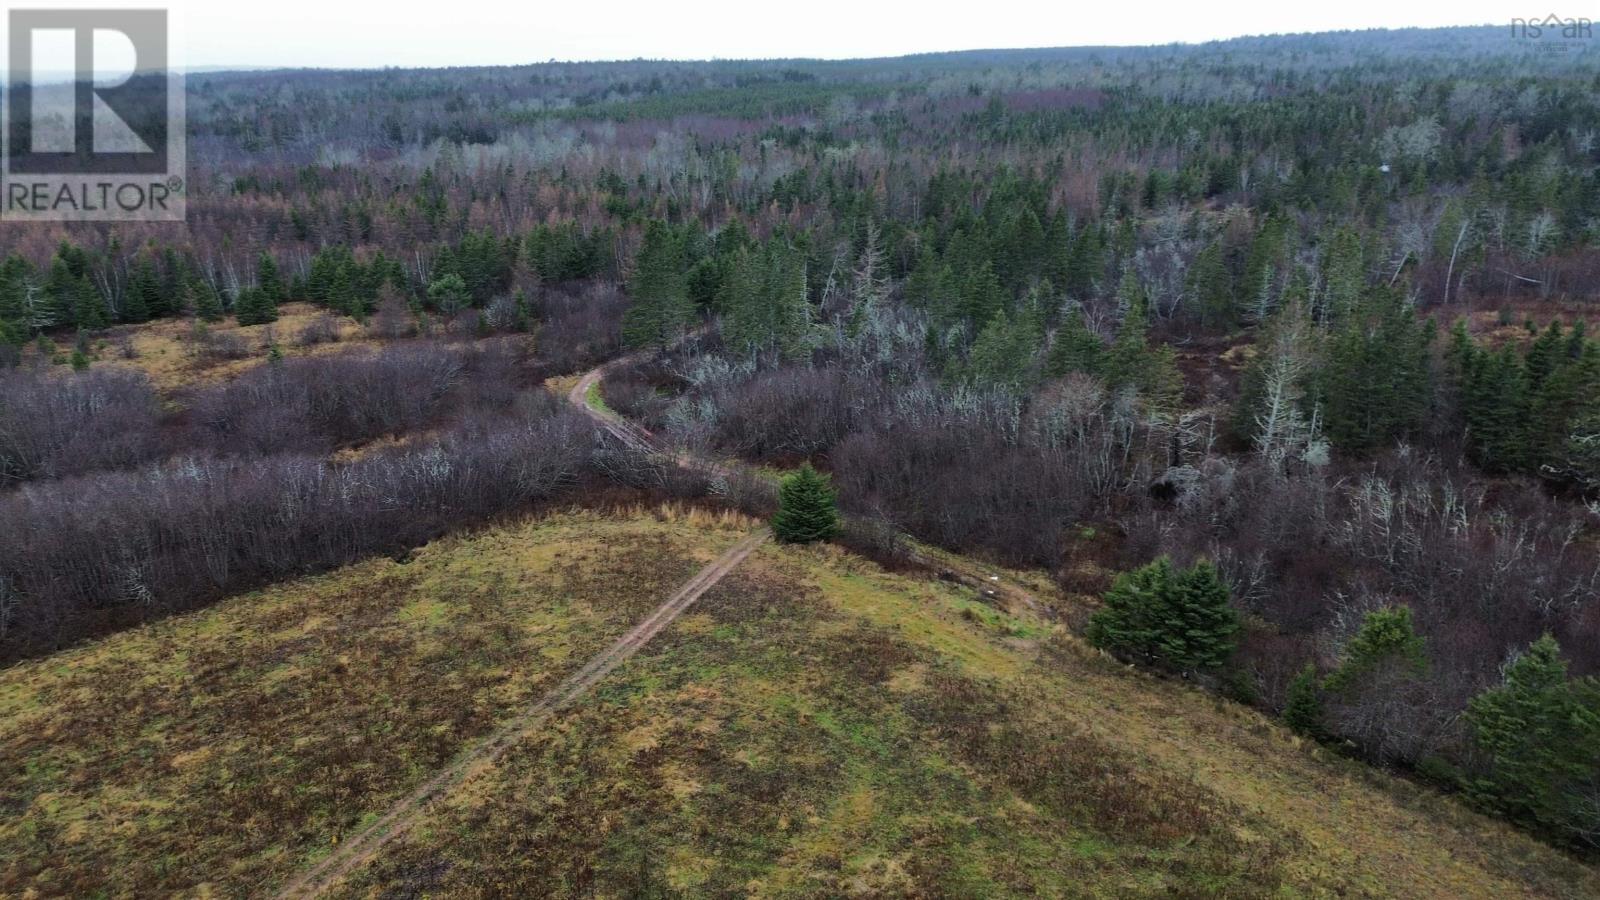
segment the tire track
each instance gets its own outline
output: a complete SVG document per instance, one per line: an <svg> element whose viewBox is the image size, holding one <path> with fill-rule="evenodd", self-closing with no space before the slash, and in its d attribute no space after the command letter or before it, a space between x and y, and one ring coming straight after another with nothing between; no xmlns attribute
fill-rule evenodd
<svg viewBox="0 0 1600 900"><path fill-rule="evenodd" d="M696 468L711 475L729 478L739 469L754 471L752 467L663 451L656 445L654 435L613 411L597 408L589 403L589 392L602 381L608 370L640 359L645 353L635 352L612 360L585 373L568 395L569 401L629 448L641 453L667 458L675 464ZM915 549L914 538L901 534L908 541L905 556L910 562L934 572L941 578L966 585L986 597L1004 598L1047 620L1055 618L1054 611L1028 589L980 566L951 554L931 554Z"/></svg>
<svg viewBox="0 0 1600 900"><path fill-rule="evenodd" d="M373 860L384 847L410 830L421 818L431 804L471 778L489 769L495 761L552 715L584 695L611 672L648 643L703 594L737 566L771 535L765 527L747 536L701 570L642 621L531 706L495 730L488 738L390 807L386 813L346 841L327 857L286 885L276 895L279 899L317 897L365 864Z"/></svg>

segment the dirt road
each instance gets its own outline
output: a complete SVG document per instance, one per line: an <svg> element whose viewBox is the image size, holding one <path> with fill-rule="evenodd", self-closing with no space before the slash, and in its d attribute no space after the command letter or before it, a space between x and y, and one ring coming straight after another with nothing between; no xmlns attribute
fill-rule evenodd
<svg viewBox="0 0 1600 900"><path fill-rule="evenodd" d="M611 410L597 407L591 403L590 393L597 387L611 368L631 362L641 355L636 353L613 360L585 373L568 394L568 399L604 429L633 450L667 456L680 465L694 467L713 475L732 477L736 467L755 471L739 463L692 457L682 454L673 455L659 447L650 433ZM989 570L953 554L924 552L907 539L906 559L937 573L940 577L963 584L978 591L981 595L1026 609L1032 613L1048 619L1055 617L1050 607L1025 588Z"/></svg>
<svg viewBox="0 0 1600 900"><path fill-rule="evenodd" d="M470 778L488 769L497 759L562 708L584 695L609 673L644 646L771 535L765 528L750 534L696 574L645 619L526 710L497 728L487 739L393 805L381 817L339 845L334 852L284 887L277 896L281 898L316 897L377 856L384 846L405 834L422 816L431 802L445 795Z"/></svg>

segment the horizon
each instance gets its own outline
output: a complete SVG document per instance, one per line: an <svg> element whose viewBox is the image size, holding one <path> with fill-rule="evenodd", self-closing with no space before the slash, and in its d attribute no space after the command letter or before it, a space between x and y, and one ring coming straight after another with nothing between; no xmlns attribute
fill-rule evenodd
<svg viewBox="0 0 1600 900"><path fill-rule="evenodd" d="M462 0L443 15L414 3L384 4L363 0L334 6L287 0L269 11L253 10L248 29L239 27L240 15L226 5L180 0L170 5L178 31L176 62L189 71L300 69L363 70L482 67L642 60L683 62L803 60L834 62L1005 49L1129 48L1204 44L1237 39L1355 31L1494 26L1531 15L1499 2L1424 3L1397 10L1373 0L1357 0L1332 8L1275 10L1266 14L1246 9L1209 9L1173 2L1159 2L1132 18L1120 9L1063 9L1044 15L1030 5L1009 0L988 4L980 18L938 7L907 13L891 6L863 7L839 0L820 0L800 16L758 18L731 0L703 0L692 7L667 9L634 0L597 7L506 10L484 0ZM1581 11L1553 9L1554 13L1570 19Z"/></svg>

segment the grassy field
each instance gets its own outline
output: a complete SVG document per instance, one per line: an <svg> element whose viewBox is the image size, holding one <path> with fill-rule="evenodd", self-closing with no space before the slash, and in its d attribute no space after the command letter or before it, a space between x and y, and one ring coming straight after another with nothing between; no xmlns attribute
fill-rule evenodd
<svg viewBox="0 0 1600 900"><path fill-rule="evenodd" d="M429 811L421 823L338 891L345 896L1176 896L1361 895L1422 896L1600 896L1598 873L1450 800L1310 747L1254 713L1185 686L1129 671L1038 620L994 610L965 588L886 571L838 549L765 546L593 693ZM385 559L233 600L218 607L0 673L1 894L263 894L596 651L751 525L729 516L638 511L624 515L570 514L432 544L402 564Z"/></svg>
<svg viewBox="0 0 1600 900"><path fill-rule="evenodd" d="M346 896L1004 896L1536 895L1595 896L1597 873L1449 800L1323 753L1252 713L1184 686L1135 674L1043 625L997 612L957 587L889 574L838 550L767 547L727 579L645 653L549 731L527 740L495 772L465 786L378 864L344 887Z"/></svg>
<svg viewBox="0 0 1600 900"><path fill-rule="evenodd" d="M158 390L169 397L188 387L224 382L266 361L272 345L285 357L337 354L355 349L376 350L391 342L374 336L347 317L331 317L326 310L305 301L280 305L278 321L264 325L240 326L231 316L204 327L216 340L237 346L237 356L209 357L195 340L195 320L166 318L135 325L123 325L110 328L90 347L92 368L133 370L144 373ZM317 322L332 324L339 339L306 345L298 339L302 332ZM74 346L69 342L52 343L49 360L65 368ZM32 342L23 348L23 359L33 362L40 356L40 348ZM444 328L435 318L431 327Z"/></svg>
<svg viewBox="0 0 1600 900"><path fill-rule="evenodd" d="M169 893L244 894L281 880L522 706L526 705L633 624L705 563L743 535L749 523L707 515L641 515L611 520L573 514L436 542L399 561L380 559L258 593L0 672L0 895L18 895L30 888L49 896L147 896Z"/></svg>

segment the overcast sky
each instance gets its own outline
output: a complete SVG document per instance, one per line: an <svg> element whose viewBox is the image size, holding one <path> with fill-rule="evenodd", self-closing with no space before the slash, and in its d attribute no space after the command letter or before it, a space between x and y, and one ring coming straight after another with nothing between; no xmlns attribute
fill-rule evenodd
<svg viewBox="0 0 1600 900"><path fill-rule="evenodd" d="M374 67L509 64L554 59L860 57L961 49L1196 42L1241 35L1360 28L1509 23L1513 16L1536 16L1552 11L1535 2L1345 0L1329 3L1102 2L987 0L882 3L871 0L744 0L594 0L547 2L532 0L180 0L187 36L181 57L189 67L242 66ZM1563 16L1595 15L1587 6L1560 0L1550 9ZM49 7L49 0L17 4ZM157 6L161 0L145 0L134 5Z"/></svg>

